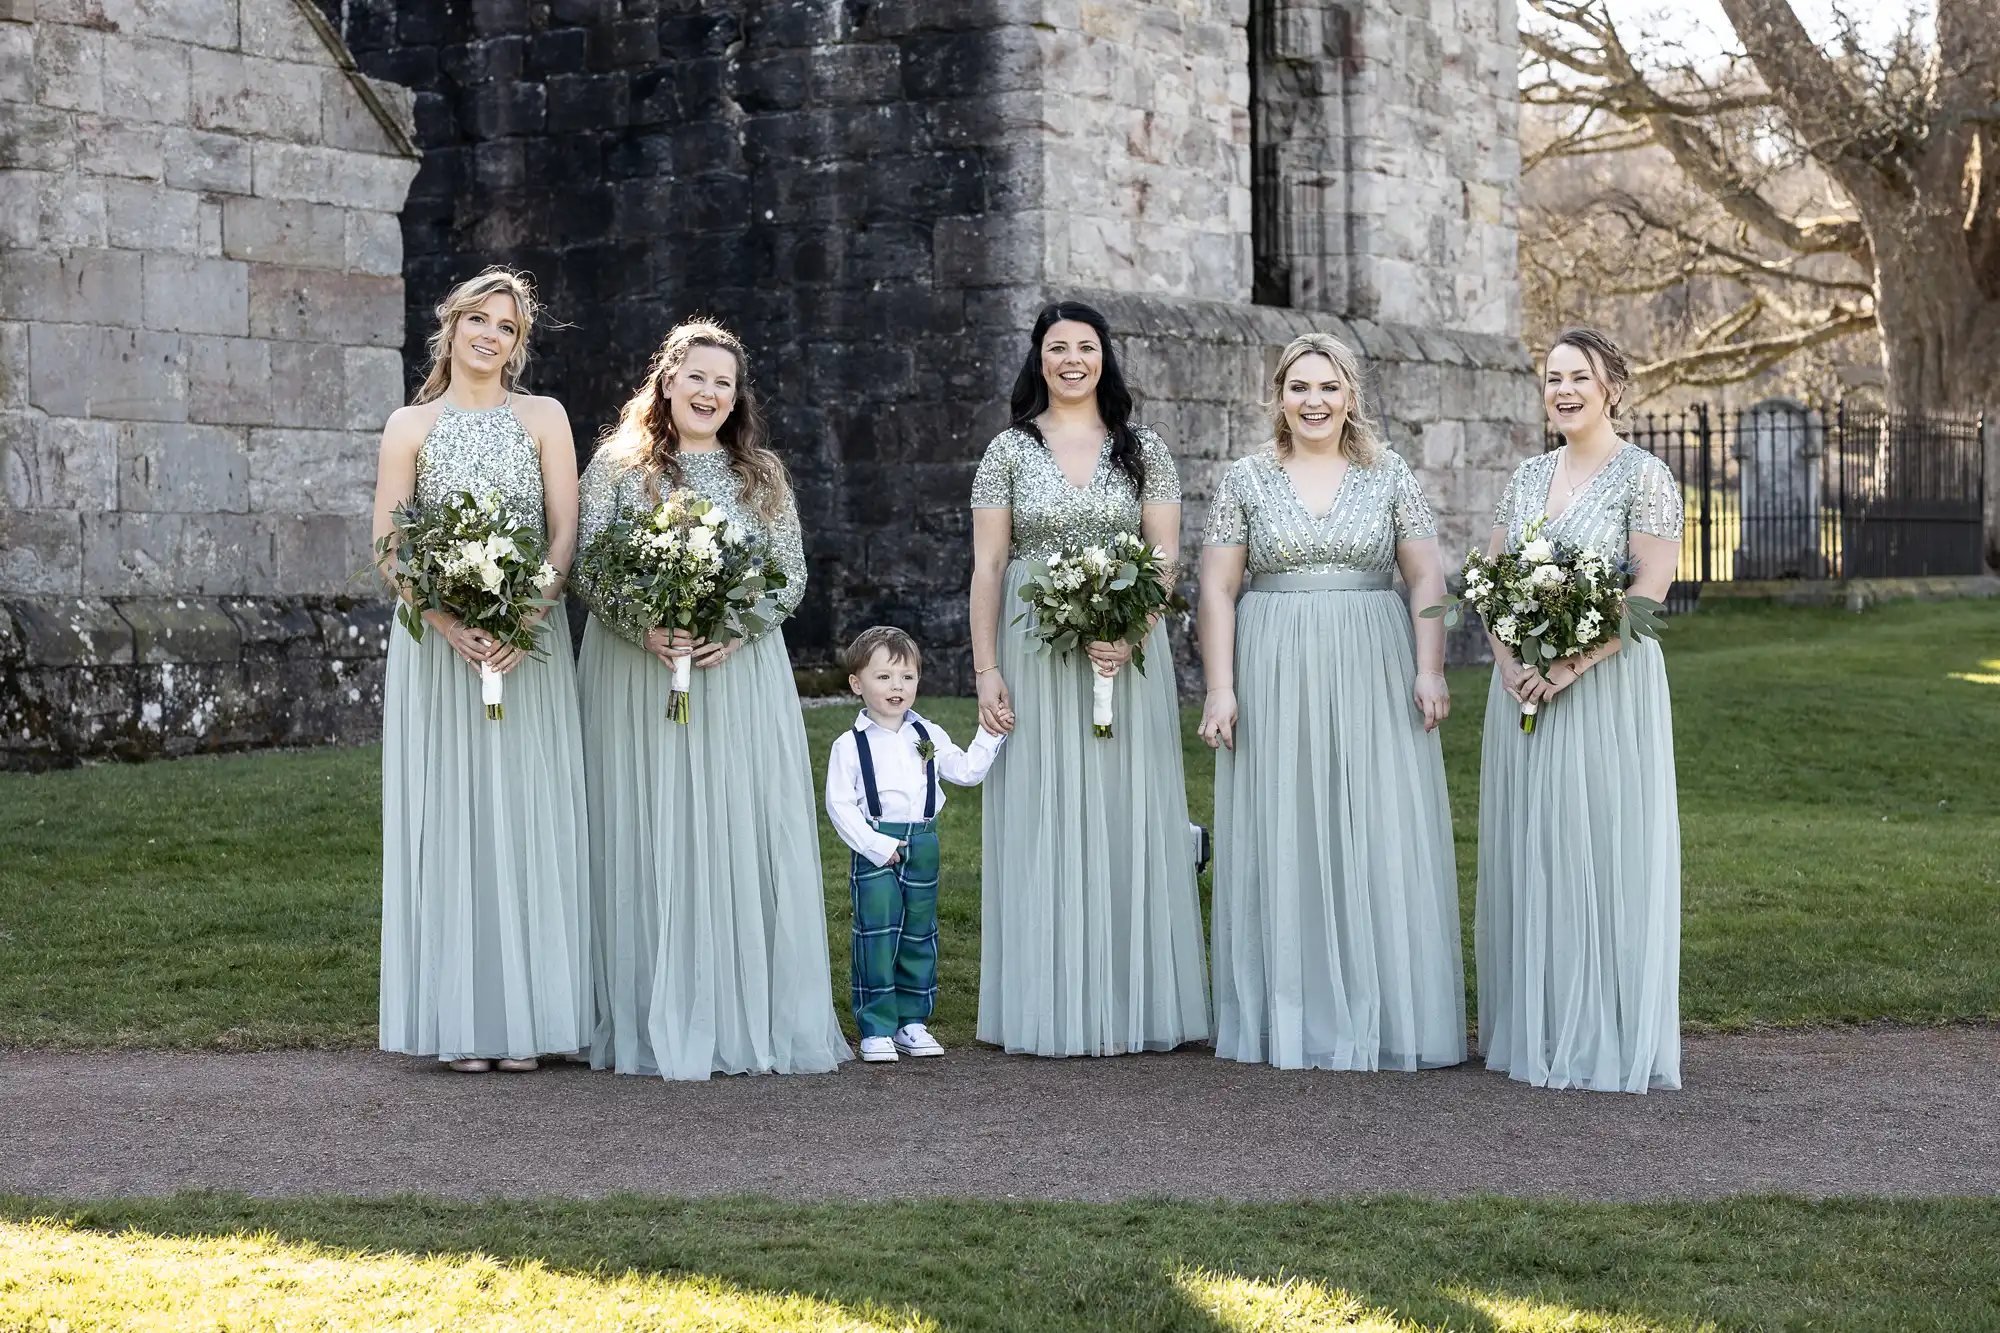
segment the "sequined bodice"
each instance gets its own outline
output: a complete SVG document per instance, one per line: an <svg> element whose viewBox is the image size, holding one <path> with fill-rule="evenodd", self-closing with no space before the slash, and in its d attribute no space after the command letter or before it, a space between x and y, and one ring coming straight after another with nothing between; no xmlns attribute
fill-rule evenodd
<svg viewBox="0 0 2000 1333"><path fill-rule="evenodd" d="M1142 505L1180 503L1180 485L1172 456L1155 432L1136 426L1145 472L1144 495L1139 494L1122 471L1111 464L1109 438L1105 441L1089 485L1078 487L1065 477L1046 443L1024 430L1010 427L990 442L975 477L971 507L1011 509L1013 555L1017 558L1045 557L1080 545L1102 543L1120 533L1139 534Z"/></svg>
<svg viewBox="0 0 2000 1333"><path fill-rule="evenodd" d="M418 452L415 495L422 504L433 505L462 490L480 497L496 491L516 521L527 523L547 539L543 480L538 446L508 405L481 410L465 410L441 402L441 413Z"/></svg>
<svg viewBox="0 0 2000 1333"><path fill-rule="evenodd" d="M1576 492L1565 509L1542 528L1545 536L1567 540L1616 560L1627 554L1629 533L1638 532L1678 541L1683 531L1683 505L1679 486L1665 464L1643 449L1627 444ZM1494 524L1505 529L1510 547L1522 544L1528 526L1543 514L1560 454L1552 451L1520 463L1501 497Z"/></svg>
<svg viewBox="0 0 2000 1333"><path fill-rule="evenodd" d="M725 515L768 545L774 562L787 578L787 586L770 596L778 620L790 615L804 598L807 570L801 528L794 498L788 491L774 517L767 519L742 498L742 482L723 450L680 453L684 487L700 494ZM587 551L593 539L621 517L650 512L660 499L646 470L622 466L601 450L586 468L580 484L579 552ZM581 563L571 585L595 614L628 639L641 640L646 630L626 609L605 599Z"/></svg>
<svg viewBox="0 0 2000 1333"><path fill-rule="evenodd" d="M1396 453L1384 449L1370 467L1349 464L1327 513L1316 516L1309 512L1271 446L1231 463L1210 506L1204 544L1222 546L1247 545L1248 573L1322 573L1336 571L1392 572L1395 568L1397 543L1435 536L1435 520L1412 472Z"/></svg>

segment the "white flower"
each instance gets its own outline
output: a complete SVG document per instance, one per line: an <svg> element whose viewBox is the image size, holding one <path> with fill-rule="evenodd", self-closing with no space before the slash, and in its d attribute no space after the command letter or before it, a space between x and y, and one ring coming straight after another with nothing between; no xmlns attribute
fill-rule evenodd
<svg viewBox="0 0 2000 1333"><path fill-rule="evenodd" d="M1520 558L1523 563L1531 565L1546 565L1554 559L1554 549L1552 543L1546 539L1539 538L1526 544L1520 552Z"/></svg>
<svg viewBox="0 0 2000 1333"><path fill-rule="evenodd" d="M494 515L498 513L500 506L500 501L497 493L489 492L478 502L478 506L485 514Z"/></svg>
<svg viewBox="0 0 2000 1333"><path fill-rule="evenodd" d="M711 508L701 516L701 521L706 527L713 528L722 526L728 521L727 516L719 509Z"/></svg>
<svg viewBox="0 0 2000 1333"><path fill-rule="evenodd" d="M488 563L502 560L515 558L518 554L516 543L511 538L496 534L488 537L484 544L484 558Z"/></svg>
<svg viewBox="0 0 2000 1333"><path fill-rule="evenodd" d="M487 557L485 541L469 540L458 544L458 558L462 568L483 563Z"/></svg>
<svg viewBox="0 0 2000 1333"><path fill-rule="evenodd" d="M1531 575L1530 582L1535 585L1551 587L1560 585L1566 581L1567 575L1563 569L1553 564L1543 563L1536 566Z"/></svg>
<svg viewBox="0 0 2000 1333"><path fill-rule="evenodd" d="M560 577L559 572L549 563L543 562L537 572L535 581L538 587L546 589L554 584Z"/></svg>
<svg viewBox="0 0 2000 1333"><path fill-rule="evenodd" d="M716 537L710 527L699 527L687 534L686 545L690 553L699 557L706 557L715 554L717 547Z"/></svg>
<svg viewBox="0 0 2000 1333"><path fill-rule="evenodd" d="M504 580L503 572L498 564L489 561L480 566L478 571L481 582L487 592L498 592Z"/></svg>
<svg viewBox="0 0 2000 1333"><path fill-rule="evenodd" d="M1084 547L1081 558L1081 565L1092 574L1101 575L1107 573L1111 566L1111 560L1108 552L1102 546L1092 546Z"/></svg>
<svg viewBox="0 0 2000 1333"><path fill-rule="evenodd" d="M1493 627L1495 635L1505 642L1512 644L1517 642L1518 636L1518 623L1514 617L1510 615L1499 617Z"/></svg>
<svg viewBox="0 0 2000 1333"><path fill-rule="evenodd" d="M1588 644L1594 641L1599 635L1599 626L1587 617L1578 623L1576 632L1579 644Z"/></svg>
<svg viewBox="0 0 2000 1333"><path fill-rule="evenodd" d="M722 538L725 544L732 546L741 546L746 544L748 540L748 532L743 526L733 521L727 521L722 531Z"/></svg>

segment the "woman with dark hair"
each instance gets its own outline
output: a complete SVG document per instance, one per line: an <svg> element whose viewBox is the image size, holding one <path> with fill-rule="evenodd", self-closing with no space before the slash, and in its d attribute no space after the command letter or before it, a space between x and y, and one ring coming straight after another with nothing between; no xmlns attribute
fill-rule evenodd
<svg viewBox="0 0 2000 1333"><path fill-rule="evenodd" d="M1156 624L1146 643L1147 672L1121 670L1132 656L1128 643L1091 643L1085 659L1051 657L1016 616L1027 560L1132 532L1165 551L1170 572L1179 555L1180 492L1174 461L1156 433L1130 423L1132 405L1101 313L1067 301L1041 311L1011 398L1012 425L988 445L973 486L974 571L970 599L971 633L982 726L1013 737L984 786L982 970L977 1036L1010 1051L1047 1055L1103 1055L1173 1047L1209 1035L1205 959L1187 817L1174 667L1164 627ZM1097 739L1091 728L1092 672L1115 677L1116 736Z"/></svg>
<svg viewBox="0 0 2000 1333"><path fill-rule="evenodd" d="M673 329L582 480L581 549L618 518L650 512L671 490L690 489L770 548L787 581L762 611L771 629L751 638L713 644L649 624L579 568L576 589L591 611L579 664L589 816L590 873L597 946L597 1024L591 1051L593 1066L678 1079L707 1079L713 1072L828 1072L850 1056L833 1010L814 788L789 657L777 625L803 597L806 569L797 508L783 463L769 447L739 340L717 324L697 319ZM667 720L675 659L693 655L687 724Z"/></svg>
<svg viewBox="0 0 2000 1333"><path fill-rule="evenodd" d="M1671 712L1663 655L1656 639L1622 640L1613 632L1590 650L1555 663L1545 676L1526 667L1489 631L1495 659L1483 737L1475 938L1480 1039L1489 1068L1539 1086L1632 1091L1680 1087L1678 1003L1680 856ZM1523 549L1535 524L1542 539L1571 543L1636 566L1631 592L1664 600L1676 570L1684 520L1680 487L1664 462L1619 437L1615 420L1631 374L1623 351L1596 329L1570 329L1558 335L1545 358L1544 401L1549 423L1565 438L1562 447L1520 464L1500 500L1488 552ZM1543 705L1533 734L1521 732L1519 703Z"/></svg>

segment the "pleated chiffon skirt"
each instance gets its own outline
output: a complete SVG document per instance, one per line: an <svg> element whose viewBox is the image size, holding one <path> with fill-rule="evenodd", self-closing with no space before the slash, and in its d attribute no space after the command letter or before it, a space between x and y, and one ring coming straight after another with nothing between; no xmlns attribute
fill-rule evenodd
<svg viewBox="0 0 2000 1333"><path fill-rule="evenodd" d="M1637 639L1591 669L1579 682L1542 707L1533 735L1519 731L1519 705L1503 690L1497 669L1490 685L1483 745L1476 927L1480 1041L1489 1068L1539 1086L1633 1092L1680 1087L1678 992L1680 929L1680 851L1670 703L1663 656L1656 641Z"/></svg>
<svg viewBox="0 0 2000 1333"><path fill-rule="evenodd" d="M1300 574L1302 590L1244 592L1237 609L1236 688L1239 713L1234 750L1217 751L1215 798L1217 828L1212 937L1218 1056L1286 1068L1413 1070L1461 1063L1466 1057L1466 1020L1457 881L1441 747L1412 703L1415 666L1408 611L1393 591L1328 588L1335 580Z"/></svg>
<svg viewBox="0 0 2000 1333"><path fill-rule="evenodd" d="M384 692L383 783L383 905L378 1036L382 1049L440 1058L520 1058L578 1051L589 1045L593 1004L585 810L577 688L567 623L558 613L546 619L539 639L546 658L526 660L504 679L504 719L487 719L477 670L457 656L442 633L428 632L420 645L398 627L391 631Z"/></svg>
<svg viewBox="0 0 2000 1333"><path fill-rule="evenodd" d="M596 942L597 1024L590 1048L595 1068L702 1081L713 1073L826 1073L851 1056L834 1013L811 767L796 691L782 634L773 631L749 643L718 668L692 671L687 725L667 720L672 670L591 618L579 661L589 800L590 883Z"/></svg>
<svg viewBox="0 0 2000 1333"><path fill-rule="evenodd" d="M1051 1056L1098 1055L1169 1049L1210 1035L1205 959L1192 849L1189 842L1179 715L1173 661L1163 625L1147 639L1147 673L1128 665L1115 681L1113 738L1092 736L1090 666L1082 653L1057 659L1029 637L1027 623L1013 624L1026 565L1017 559L1007 569L997 657L1016 713L1016 727L983 785L982 961L977 1037L1012 1052Z"/></svg>

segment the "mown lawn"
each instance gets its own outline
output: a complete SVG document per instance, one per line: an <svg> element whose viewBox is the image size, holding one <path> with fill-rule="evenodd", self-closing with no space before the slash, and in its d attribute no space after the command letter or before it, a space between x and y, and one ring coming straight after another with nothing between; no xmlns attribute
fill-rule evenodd
<svg viewBox="0 0 2000 1333"><path fill-rule="evenodd" d="M1806 1201L1756 1197L1718 1203L1616 1206L1497 1199L1433 1202L1396 1198L1281 1205L968 1203L789 1204L758 1200L443 1203L424 1199L265 1201L203 1194L76 1205L0 1197L0 1329L452 1329L949 1330L1384 1333L1446 1328L1501 1333L1649 1333L1742 1330L1971 1333L2000 1327L2000 1206L1991 1201Z"/></svg>
<svg viewBox="0 0 2000 1333"><path fill-rule="evenodd" d="M1684 839L1683 1017L1695 1028L1894 1019L1917 1023L2000 1018L2000 603L1896 604L1857 615L1832 609L1718 605L1675 622L1667 648L1675 707ZM376 991L379 785L377 752L361 749L239 756L0 778L0 1045L125 1046L372 1044ZM959 793L945 811L942 993L936 1027L947 1042L970 1040L977 992L979 843L977 793ZM1459 841L1468 973L1483 672L1460 672L1445 744ZM835 991L845 1018L846 854L821 819ZM1185 717L1191 811L1208 820L1212 765ZM852 711L827 708L806 714L816 763ZM973 713L967 700L929 700L924 707L964 741Z"/></svg>

